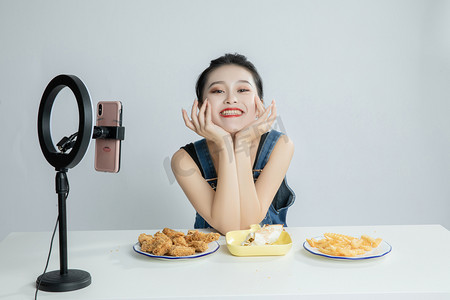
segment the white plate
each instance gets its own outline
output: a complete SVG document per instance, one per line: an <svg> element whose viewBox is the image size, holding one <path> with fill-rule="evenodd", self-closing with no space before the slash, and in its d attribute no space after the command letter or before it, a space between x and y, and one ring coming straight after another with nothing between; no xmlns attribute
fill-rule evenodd
<svg viewBox="0 0 450 300"><path fill-rule="evenodd" d="M142 251L139 242L136 243L133 247L134 251L138 253L149 257L161 259L175 260L180 259L190 259L197 258L212 254L218 250L220 246L218 242L216 241L212 241L214 242L209 243L208 248L206 251L192 255L186 256L162 256L154 255L150 253Z"/></svg>
<svg viewBox="0 0 450 300"><path fill-rule="evenodd" d="M334 259L353 260L357 260L370 259L374 258L381 257L391 252L392 248L393 247L383 240L379 245L378 247L367 252L365 254L352 257L337 256L329 255L325 254L321 252L316 248L311 247L307 241L303 242L303 247L312 254ZM314 239L319 240L325 237L322 236L321 237L317 237Z"/></svg>

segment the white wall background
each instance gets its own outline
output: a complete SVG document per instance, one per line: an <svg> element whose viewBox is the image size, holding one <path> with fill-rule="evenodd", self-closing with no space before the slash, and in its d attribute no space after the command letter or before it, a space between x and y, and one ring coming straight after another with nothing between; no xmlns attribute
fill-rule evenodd
<svg viewBox="0 0 450 300"><path fill-rule="evenodd" d="M288 175L288 181L297 194L296 204L288 211L289 226L405 224L439 223L450 229L450 1L244 1L238 0L216 1L122 1L0 0L0 129L1 133L0 162L0 240L12 231L51 231L56 220L57 196L54 191L54 171L41 154L37 134L37 113L42 93L50 80L60 74L73 74L81 78L89 89L94 104L101 100L119 100L123 101L126 136L122 150L122 169L117 175L94 172L94 146L93 142L82 162L68 173L71 188L68 203L68 230L148 229L165 227L192 228L195 212L163 163L181 146L198 138L183 125L180 110L192 106L196 78L211 60L227 52L238 52L246 55L258 68L264 80L266 101L277 99L280 120L279 124L295 142L296 150ZM70 91L63 90L58 97L53 110L54 143L77 130L78 116L75 99Z"/></svg>

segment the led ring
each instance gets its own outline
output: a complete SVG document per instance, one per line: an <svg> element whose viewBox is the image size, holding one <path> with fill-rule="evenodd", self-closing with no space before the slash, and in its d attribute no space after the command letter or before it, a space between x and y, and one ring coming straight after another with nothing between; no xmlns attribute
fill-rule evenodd
<svg viewBox="0 0 450 300"><path fill-rule="evenodd" d="M59 75L50 81L45 90L41 100L38 115L38 133L41 149L47 161L58 171L62 171L76 166L82 159L89 146L92 135L92 117L93 117L91 100L87 88L79 78L73 75ZM50 123L51 119L51 112L53 104L57 95L65 87L70 88L75 96L78 104L79 122L77 137L74 145L72 149L69 153L61 153L56 149L52 140Z"/></svg>

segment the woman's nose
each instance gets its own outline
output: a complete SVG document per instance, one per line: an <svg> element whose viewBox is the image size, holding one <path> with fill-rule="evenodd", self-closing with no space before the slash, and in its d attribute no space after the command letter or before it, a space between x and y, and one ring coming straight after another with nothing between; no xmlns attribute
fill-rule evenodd
<svg viewBox="0 0 450 300"><path fill-rule="evenodd" d="M232 94L234 93L229 93L225 101L227 104L236 103L238 102L236 95Z"/></svg>

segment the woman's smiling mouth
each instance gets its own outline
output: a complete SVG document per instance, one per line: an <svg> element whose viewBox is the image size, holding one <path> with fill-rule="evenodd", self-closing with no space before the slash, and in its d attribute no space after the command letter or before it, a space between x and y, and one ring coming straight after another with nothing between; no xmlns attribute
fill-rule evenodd
<svg viewBox="0 0 450 300"><path fill-rule="evenodd" d="M243 113L243 111L241 109L237 108L226 108L220 112L220 115L223 117L238 117L242 115Z"/></svg>

